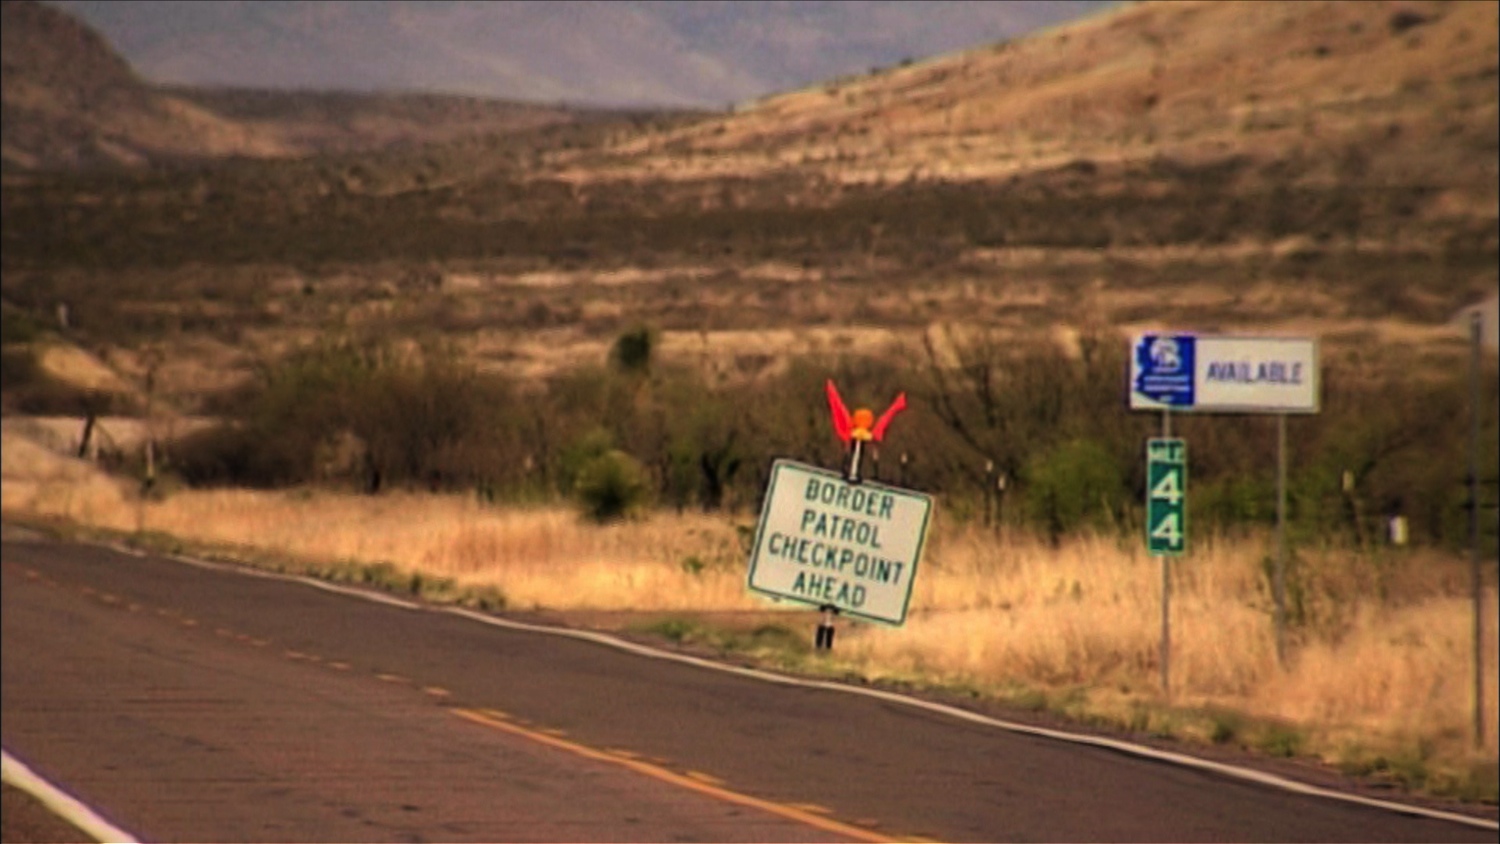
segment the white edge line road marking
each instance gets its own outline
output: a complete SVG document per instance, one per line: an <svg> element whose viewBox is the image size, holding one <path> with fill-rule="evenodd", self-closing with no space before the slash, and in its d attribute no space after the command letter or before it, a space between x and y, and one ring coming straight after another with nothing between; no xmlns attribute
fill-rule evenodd
<svg viewBox="0 0 1500 844"><path fill-rule="evenodd" d="M825 681L801 679L656 649L601 633L520 622L480 613L464 608L416 604L368 590L334 584L304 576L263 571L247 567L192 559L179 554L168 558L203 568L303 583L324 590L409 609L426 609L450 613L501 628L572 638L598 644L646 657L676 662L779 684L866 696L1013 732L1106 749L1153 760L1205 771L1298 794L1346 802L1408 815L1447 821L1488 830L1500 830L1499 821L1330 790L1272 774L1110 738L1078 734L1002 720L955 707L880 690Z"/></svg>
<svg viewBox="0 0 1500 844"><path fill-rule="evenodd" d="M201 568L216 571L234 573L271 579L292 581L328 591L366 599L374 602L411 610L422 609L423 605L395 597L370 589L365 589L333 583L308 576L260 570L250 566L215 562L191 558L186 556L173 554L165 556L175 561Z"/></svg>
<svg viewBox="0 0 1500 844"><path fill-rule="evenodd" d="M50 811L97 841L122 844L135 844L135 837L107 822L89 807L39 776L23 763L13 757L6 751L0 764L3 781L29 794L40 802Z"/></svg>

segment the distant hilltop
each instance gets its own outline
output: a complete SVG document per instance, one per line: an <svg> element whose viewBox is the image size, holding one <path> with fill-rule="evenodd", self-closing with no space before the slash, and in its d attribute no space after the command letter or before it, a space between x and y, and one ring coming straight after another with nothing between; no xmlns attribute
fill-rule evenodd
<svg viewBox="0 0 1500 844"><path fill-rule="evenodd" d="M0 36L3 40L3 78L0 83L5 118L0 133L0 154L6 171L142 165L157 162L202 159L299 157L318 153L366 150L530 130L552 125L622 116L627 112L511 102L462 96L215 89L156 86L142 79L100 34L62 10L30 0L4 0Z"/></svg>

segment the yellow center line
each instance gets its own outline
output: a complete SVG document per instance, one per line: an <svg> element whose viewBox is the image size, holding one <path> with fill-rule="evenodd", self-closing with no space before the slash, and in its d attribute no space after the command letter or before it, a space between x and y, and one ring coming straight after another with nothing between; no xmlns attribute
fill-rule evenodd
<svg viewBox="0 0 1500 844"><path fill-rule="evenodd" d="M656 779L728 802L754 808L836 834L867 842L891 842L901 840L814 814L796 807L732 791L718 785L668 770L658 765L597 749L496 718L483 711L456 708L450 711L467 720L530 739L583 757L616 765Z"/></svg>
<svg viewBox="0 0 1500 844"><path fill-rule="evenodd" d="M699 782L714 786L722 786L726 784L722 779L700 771L689 769L684 772L686 776ZM793 806L792 808L801 808Z"/></svg>

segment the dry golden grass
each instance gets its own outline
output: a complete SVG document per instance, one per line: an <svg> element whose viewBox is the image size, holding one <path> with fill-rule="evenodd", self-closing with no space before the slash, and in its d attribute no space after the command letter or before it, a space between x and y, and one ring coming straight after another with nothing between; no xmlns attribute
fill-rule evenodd
<svg viewBox="0 0 1500 844"><path fill-rule="evenodd" d="M132 502L127 486L99 471L90 463L61 456L34 441L15 432L13 426L7 426L0 435L0 507L5 514L22 514L52 519L62 519L114 530L132 530L136 522L131 518Z"/></svg>
<svg viewBox="0 0 1500 844"><path fill-rule="evenodd" d="M146 506L144 528L215 545L242 546L317 562L391 562L400 569L451 578L463 585L500 586L512 606L591 610L753 609L732 561L737 555L733 527L708 517L656 515L644 521L599 527L584 524L574 512L561 508L498 509L462 497L394 494L374 498L334 493L186 492ZM691 556L703 567L696 576L685 572Z"/></svg>
<svg viewBox="0 0 1500 844"><path fill-rule="evenodd" d="M452 578L462 585L499 587L512 607L569 611L726 612L768 608L745 590L743 552L735 524L719 516L656 514L644 520L599 528L561 507L497 508L459 497L397 494L371 497L325 492L186 491L150 502L81 461L56 455L9 427L4 436L3 510L10 517L45 517L116 530L158 532L218 548L234 547L312 562L389 562L402 571ZM1469 749L1471 619L1464 561L1427 551L1361 555L1347 550L1302 550L1308 622L1292 631L1291 665L1279 668L1262 561L1271 546L1267 537L1199 539L1192 554L1173 564L1172 704L1185 710L1226 711L1284 722L1306 733L1302 749L1334 760L1419 747L1424 764L1456 770L1497 756L1494 730L1482 755ZM987 689L1087 690L1088 712L1126 723L1135 707L1159 704L1160 563L1130 541L1097 537L1072 538L1058 547L1037 540L939 524L917 581L910 618L901 629L852 624L841 636L834 663L876 678L911 679ZM1497 721L1497 670L1492 629L1485 659L1489 724ZM1494 584L1487 587L1488 618L1495 618Z"/></svg>
<svg viewBox="0 0 1500 844"><path fill-rule="evenodd" d="M1271 547L1269 537L1257 536L1237 540L1201 539L1191 555L1173 563L1171 671L1175 705L1227 709L1315 730L1320 750L1334 756L1357 747L1389 749L1418 743L1464 757L1471 715L1471 608L1464 562L1435 552L1400 553L1379 560L1347 550L1300 551L1308 573L1308 622L1290 632L1291 656L1285 672L1277 664L1269 592L1260 563ZM990 689L1017 682L1052 689L1089 688L1099 709L1160 696L1161 567L1136 544L1101 538L1075 538L1056 548L1029 538L997 538L987 532L968 531L938 537L917 584L913 617L899 630L857 627L842 643L842 658L890 677L934 677ZM1494 638L1490 629L1484 662L1488 723L1499 716ZM1494 619L1496 597L1492 583L1487 590L1487 617ZM1497 738L1491 730L1486 753L1494 758Z"/></svg>
<svg viewBox="0 0 1500 844"><path fill-rule="evenodd" d="M55 344L44 347L38 356L40 366L44 372L62 382L83 389L104 391L123 394L133 393L134 388L123 380L118 373L92 355L73 345Z"/></svg>

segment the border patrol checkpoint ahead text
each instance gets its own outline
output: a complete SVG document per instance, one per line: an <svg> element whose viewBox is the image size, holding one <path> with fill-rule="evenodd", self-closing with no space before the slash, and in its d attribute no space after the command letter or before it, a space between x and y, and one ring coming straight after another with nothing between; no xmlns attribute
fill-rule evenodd
<svg viewBox="0 0 1500 844"><path fill-rule="evenodd" d="M930 500L920 494L872 483L852 484L836 475L789 461L777 461L753 555L750 584L753 589L817 605L831 605L853 613L897 624L902 623L930 511Z"/></svg>

